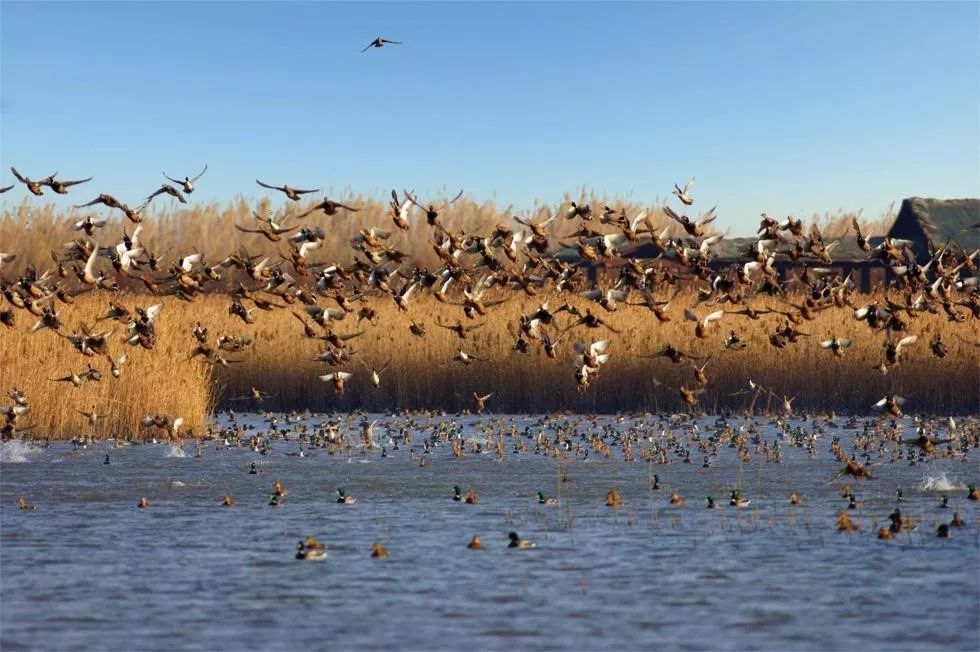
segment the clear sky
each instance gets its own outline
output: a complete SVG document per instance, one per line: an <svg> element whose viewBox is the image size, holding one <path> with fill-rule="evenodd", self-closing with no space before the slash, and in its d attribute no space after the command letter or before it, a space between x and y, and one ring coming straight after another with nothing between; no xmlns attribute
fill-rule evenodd
<svg viewBox="0 0 980 652"><path fill-rule="evenodd" d="M651 203L693 174L698 207L719 204L719 225L747 234L762 211L779 215L862 209L873 217L904 196L962 197L980 195L980 2L956 3L473 3L9 2L0 2L0 184L11 183L10 165L35 178L58 170L63 178L96 177L68 197L77 201L106 191L132 204L159 186L162 171L181 177L210 166L193 197L207 201L264 195L253 179L382 197L391 188L415 188L422 196L464 188L470 196L522 208L588 187L602 194ZM378 34L405 44L359 53ZM2 196L8 208L27 192L21 187Z"/></svg>

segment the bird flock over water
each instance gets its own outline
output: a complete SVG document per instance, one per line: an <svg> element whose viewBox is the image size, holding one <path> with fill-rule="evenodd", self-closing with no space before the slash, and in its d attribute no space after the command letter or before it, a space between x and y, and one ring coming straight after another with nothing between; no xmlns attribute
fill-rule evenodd
<svg viewBox="0 0 980 652"><path fill-rule="evenodd" d="M631 216L626 211L571 202L543 220L518 216L485 232L466 232L454 226L453 208L463 191L443 202L420 200L412 191L390 191L389 226L365 223L351 242L351 265L316 259L336 220L356 219L360 207L323 197L304 210L292 210L321 189L255 181L260 187L282 193L290 206L280 213L253 211L254 223L235 225L247 240L218 260L209 260L198 250L167 254L162 242L152 246L141 238L147 206L165 195L184 204L208 169L206 164L196 176L172 177L133 206L105 192L74 207L80 211L98 205L121 213L133 231L105 216L86 215L72 223L79 236L52 253L53 269L40 270L31 265L15 273L16 243L6 242L0 256L0 324L13 329L25 313L37 338L51 332L76 350L85 369L50 379L79 387L107 373L117 380L128 366L127 345L153 351L167 298L190 303L203 294L225 293L229 312L247 328L262 321L262 313L289 309L300 325L295 337L315 340L323 347L316 359L326 367L318 378L340 396L354 382L378 388L390 363L375 368L356 356L350 341L380 323L375 301L388 299L397 310L412 317L405 339L424 338L433 326L455 334L459 346L449 362L451 367L481 364L483 358L465 350L472 333L486 326L488 313L517 296L538 306L507 325L513 355L544 355L541 364L568 364L568 378L583 395L599 380L622 335L605 317L618 311L649 312L650 329L676 318L690 322L692 341L716 341L718 354L746 349L745 330L766 324L768 341L774 351L800 345L821 347L832 358L844 357L853 340L833 334L807 345L806 324L823 311L838 311L867 326L867 338L880 338L881 355L868 368L887 375L919 344L913 321L924 312L945 315L949 333L972 344L980 311L976 251L966 251L954 241L930 247L928 263L920 264L910 243L886 237L874 248L856 220L853 225L862 250L886 264L896 277L881 297L859 305L851 277L833 269L831 253L838 241L826 241L818 228L789 217L782 222L763 214L756 236L743 261L721 267L712 264L713 250L726 236L708 231L717 214L715 207L694 218L683 213L695 204L693 178L671 191L680 208L662 207L668 223L657 223L647 211ZM212 336L207 324L198 323L190 334L189 357L225 367L241 361L253 342L251 334ZM683 342L667 342L651 356L691 368L690 380L675 388L677 397L694 410L710 382L708 366L714 354L695 356ZM32 194L80 192L92 179L59 181L57 172L35 181L11 167L12 175ZM71 323L71 306L80 294L91 292L105 299L105 313L94 323ZM440 263L434 270L419 264L397 246L399 241L426 241ZM586 266L618 261L616 278L605 288L589 280ZM889 393L871 407L890 417L901 417L905 397ZM434 320L415 312L416 298L425 292L446 307ZM150 305L126 306L115 297L135 284L141 285ZM143 423L179 434L178 415L149 414ZM793 399L748 379L747 393L776 396L791 413ZM950 353L943 332L936 331L928 343L928 352L940 360ZM773 266L778 257L799 262L799 273L783 281ZM494 391L472 392L472 411L492 409ZM694 289L692 304L672 312L673 301L684 284ZM9 413L2 435L7 438L20 431L21 413ZM652 245L653 258L631 256L638 245ZM275 254L257 255L264 241L277 247ZM93 425L100 417L94 410L78 410ZM256 406L268 393L252 388ZM114 339L115 324L122 325L122 338ZM359 330L341 332L352 321ZM672 226L684 235L670 238Z"/></svg>

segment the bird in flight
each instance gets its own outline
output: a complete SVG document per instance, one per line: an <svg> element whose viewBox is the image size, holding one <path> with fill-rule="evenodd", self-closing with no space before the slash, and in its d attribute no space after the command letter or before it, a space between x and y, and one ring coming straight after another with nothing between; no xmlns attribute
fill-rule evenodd
<svg viewBox="0 0 980 652"><path fill-rule="evenodd" d="M363 49L362 48L361 53L365 52L371 48L381 48L385 44L401 44L401 42L385 39L381 37L377 37Z"/></svg>

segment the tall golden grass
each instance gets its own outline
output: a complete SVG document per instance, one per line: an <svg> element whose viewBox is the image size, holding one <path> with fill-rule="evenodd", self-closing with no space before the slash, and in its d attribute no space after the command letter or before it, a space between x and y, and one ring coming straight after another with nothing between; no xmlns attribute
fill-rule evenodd
<svg viewBox="0 0 980 652"><path fill-rule="evenodd" d="M883 336L843 311L826 310L800 328L812 335L781 351L770 346L767 336L783 318L769 314L756 322L728 314L704 341L693 337L693 323L682 320L682 306L693 304L693 296L678 295L671 309L672 321L663 325L641 308L624 308L603 317L622 334L579 326L561 337L559 359L548 359L537 346L530 355L513 351L511 329L519 313L532 311L539 302L518 296L491 310L485 326L462 340L435 322L455 323L462 310L422 295L407 314L398 310L387 296L367 299L380 315L377 326L362 322L364 334L350 341L352 361L335 369L314 360L324 343L302 337L302 327L287 309L259 313L253 326L227 314L228 298L209 294L190 304L167 298L159 320L157 345L151 352L120 343L117 331L110 346L111 355L129 354L120 381L110 377L106 360L82 358L67 341L46 329L32 335L26 322L3 334L0 387L16 386L28 395L33 409L28 419L39 436L67 437L92 431L78 409L107 415L93 435L136 433L141 417L158 412L183 417L198 433L217 404L234 409L345 411L358 408L381 412L419 408L455 411L473 408L472 393L493 394L486 407L493 412L540 412L558 410L594 412L687 410L678 397L677 387L696 387L690 363L673 364L665 358L647 358L669 342L695 356L713 356L706 369L710 382L699 404L707 412L745 409L752 396L736 395L751 379L777 393L772 409L781 412L781 396L796 397L793 408L865 414L886 392L907 396L907 410L919 413L975 413L977 385L977 349L966 340L974 336L972 323L950 326L941 315L924 314L912 321L911 329L920 339L903 353L902 363L883 376L872 368L882 359ZM198 320L209 327L211 336L250 334L254 344L244 353L224 355L243 362L213 367L188 357L195 344L190 330ZM572 343L611 338L611 358L586 394L575 390ZM105 296L84 295L71 310L68 325L90 323L105 310ZM83 368L88 361L103 372L103 381L78 388L49 380ZM817 340L834 335L855 341L841 360L817 346ZM342 397L317 377L336 369L354 373ZM950 356L941 360L931 355L927 342L939 330L950 345ZM722 340L731 328L749 343L744 351L724 350ZM484 359L467 366L450 363L459 348ZM371 387L365 366L379 369L390 362L378 388ZM130 308L150 303L148 296L118 296L114 299ZM274 395L259 405L244 399L253 386ZM339 333L357 332L353 314L333 327ZM429 329L422 339L409 334L412 319ZM754 403L758 413L769 399L765 394ZM572 298L569 302L584 307L586 302Z"/></svg>
<svg viewBox="0 0 980 652"><path fill-rule="evenodd" d="M141 241L155 253L167 252L166 263L172 263L175 257L195 252L204 253L207 260L217 262L242 245L253 255L272 255L274 261L287 250L285 243L270 243L260 236L236 231L236 223L253 229L260 224L252 218L253 210L262 214L273 206L268 197L253 204L240 197L226 204L196 204L185 207L173 201L152 205L145 213ZM18 205L5 209L0 216L0 252L17 254L16 266L50 267L52 251L62 252L65 243L85 235L73 228L74 222L90 215L106 217L110 222L94 236L103 245L119 242L125 229L131 234L135 227L116 210L111 211L100 206L67 211L52 204L38 204L28 198ZM390 245L408 254L410 260L422 265L437 265L438 261L428 242L430 230L419 210L412 211L410 232L402 233L391 222L387 201L350 195L337 199L360 209L355 213L342 212L330 218L319 211L302 220L287 221L288 226L321 226L328 236L323 247L310 259L331 263L348 264L353 256L349 241L363 228L376 227L393 232ZM540 221L554 214L557 208L539 203L527 211L516 212L511 206L499 207L491 202L479 202L463 197L442 214L442 222L451 231L488 235L499 222L519 231L528 231L512 219L517 215ZM890 210L869 221L859 213L841 211L811 216L811 223L819 225L826 237L839 237L849 231L852 218L859 218L867 233L884 234L895 216ZM684 232L663 213L661 201L656 201L653 207L630 201L604 199L583 190L580 196L565 195L560 205L565 206L572 200L600 207L606 204L617 210L624 210L632 217L645 210L657 224L671 227L670 237L678 237ZM281 205L274 213L279 219L287 213L300 215L317 203L312 200ZM555 219L547 229L554 238L561 238L578 228L563 219ZM751 235L753 225L747 225L745 235Z"/></svg>
<svg viewBox="0 0 980 652"><path fill-rule="evenodd" d="M943 315L922 314L909 322L919 341L904 353L902 363L883 376L873 369L881 360L884 333L873 333L848 310L825 310L801 328L812 335L782 351L770 346L768 336L784 317L770 314L755 322L731 314L712 327L708 340L693 338L693 324L683 319L683 309L696 301L686 292L673 300L670 323L660 324L645 308L624 306L602 316L621 334L580 326L561 336L559 360L548 359L537 345L530 355L512 350L518 317L549 298L546 290L533 299L511 291L465 341L436 324L466 321L459 306L441 304L427 294L414 296L408 313L397 310L389 296L370 295L364 300L378 311L378 325L362 323L363 334L349 342L354 356L345 366L334 369L313 360L326 344L302 337L302 328L288 310L256 311L256 324L248 325L228 313L229 298L221 294L204 294L191 303L141 294L91 292L62 310L66 333L103 315L110 299L129 308L163 301L155 349L148 351L121 343L122 325L104 321L98 328L115 324L109 354L129 356L119 381L110 377L106 358L83 358L65 339L48 330L29 334L34 318L20 310L16 328L0 330L0 388L16 387L26 393L33 409L17 425L32 425L32 435L66 438L79 434L127 436L138 432L143 416L160 413L181 418L199 433L217 406L247 409L373 410L418 409L464 410L472 407L472 393L493 394L486 406L496 412L683 410L677 388L695 386L691 364L675 365L665 358L647 358L668 342L697 356L713 356L705 369L711 382L700 397L700 407L709 412L744 409L752 397L741 393L750 378L782 396L796 397L793 408L863 413L886 392L907 396L912 411L935 413L976 412L977 380L976 322L950 324ZM244 244L252 254L271 255L286 248L234 229L235 223L255 226L251 205L241 198L225 206L211 205L148 213L141 240L155 251L169 250L167 264L179 255L199 251L215 262ZM28 265L51 269L50 253L80 235L71 222L87 214L25 203L0 216L0 251L17 253L17 260L2 273L9 279ZM391 228L385 203L357 197L340 197L361 211L332 217L314 213L304 224L323 226L329 237L314 261L348 263L353 255L348 240L364 227ZM449 230L486 234L500 221L516 229L511 209L463 199L443 214ZM211 341L219 334L250 335L255 343L242 354L224 353L236 363L213 367L189 356L195 344L190 331L198 321L210 328ZM587 392L578 393L572 365L573 343L611 338L611 359ZM429 229L418 215L409 234L395 233L390 244L407 252L418 264L437 265L428 242ZM103 380L77 388L50 380L85 368L89 362L103 373ZM840 234L850 225L850 213L814 217L827 235ZM841 360L818 347L817 341L833 335L855 340ZM318 376L338 369L356 374L342 397ZM95 235L103 246L118 241L124 225L132 234L133 225L115 220ZM942 332L951 352L943 361L932 356L927 345L934 332ZM725 350L721 341L733 329L750 345L746 351ZM466 367L450 361L459 348L484 359ZM369 385L366 367L380 368L390 362L377 389ZM245 398L253 386L274 395L259 405ZM552 297L552 309L566 301L583 309L589 304L576 296ZM357 332L353 315L333 326L338 333ZM409 333L410 320L425 324L429 333L421 339ZM93 430L80 412L94 409L102 418ZM574 229L559 218L550 228L557 237ZM551 208L539 205L530 213L536 220L551 216ZM865 230L884 232L888 214ZM610 202L634 215L645 207ZM603 201L583 193L580 199L601 206ZM765 394L754 403L758 411L769 401ZM775 301L758 299L757 306L775 305ZM221 289L238 282L231 274ZM313 204L291 207L298 214ZM562 313L558 322L568 324L571 317ZM553 326L549 334L558 337L561 326ZM667 222L654 208L654 221Z"/></svg>

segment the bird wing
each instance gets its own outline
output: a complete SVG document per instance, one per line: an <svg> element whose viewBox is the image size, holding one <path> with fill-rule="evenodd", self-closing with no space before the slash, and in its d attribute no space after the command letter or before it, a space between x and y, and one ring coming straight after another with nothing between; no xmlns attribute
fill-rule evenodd
<svg viewBox="0 0 980 652"><path fill-rule="evenodd" d="M191 179L192 183L197 181L207 170L208 169L208 165L206 164L203 169L202 172L197 175Z"/></svg>
<svg viewBox="0 0 980 652"><path fill-rule="evenodd" d="M281 186L275 186L264 183L256 179L256 183L262 187L269 189L277 190L285 192L284 186L280 187Z"/></svg>

